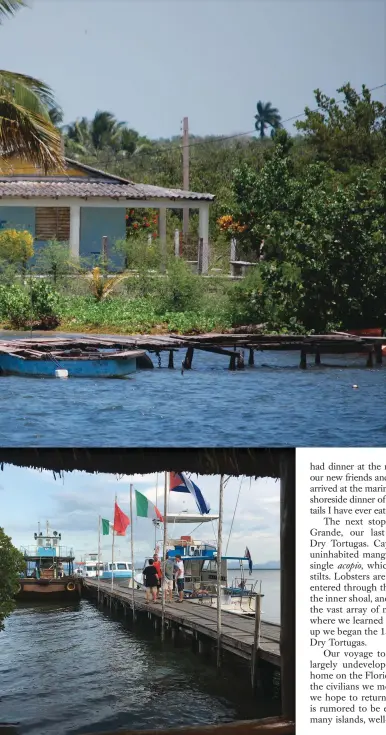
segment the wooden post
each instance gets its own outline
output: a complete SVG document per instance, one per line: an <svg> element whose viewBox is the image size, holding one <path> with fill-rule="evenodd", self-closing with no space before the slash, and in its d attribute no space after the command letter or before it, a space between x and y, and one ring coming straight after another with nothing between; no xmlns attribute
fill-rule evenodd
<svg viewBox="0 0 386 735"><path fill-rule="evenodd" d="M162 575L163 581L165 578L166 559L167 541L167 522L168 492L168 472L165 471L164 480L164 503L163 520L164 524L163 543L162 568ZM162 594L162 609L161 632L161 640L164 641L165 637L165 589L163 585Z"/></svg>
<svg viewBox="0 0 386 735"><path fill-rule="evenodd" d="M185 358L183 362L183 368L187 370L191 369L194 351L194 348L190 345L187 350Z"/></svg>
<svg viewBox="0 0 386 735"><path fill-rule="evenodd" d="M161 250L161 271L166 273L167 253L167 237L166 214L166 208L159 208L159 238Z"/></svg>
<svg viewBox="0 0 386 735"><path fill-rule="evenodd" d="M238 353L236 362L237 364L237 369L244 369L245 365L244 358L244 351L242 350Z"/></svg>
<svg viewBox="0 0 386 735"><path fill-rule="evenodd" d="M315 365L319 365L321 364L320 347L321 346L317 345L315 347Z"/></svg>
<svg viewBox="0 0 386 735"><path fill-rule="evenodd" d="M249 348L249 355L248 364L249 366L253 366L254 364L254 352L253 348Z"/></svg>
<svg viewBox="0 0 386 735"><path fill-rule="evenodd" d="M367 367L372 368L373 366L374 351L374 347L372 345L371 348L369 348L367 360L366 365Z"/></svg>
<svg viewBox="0 0 386 735"><path fill-rule="evenodd" d="M134 544L133 521L133 484L130 484L130 535L131 551L132 573L131 581L132 595L133 622L135 622L136 617L135 608L134 576L135 574L134 551Z"/></svg>
<svg viewBox="0 0 386 735"><path fill-rule="evenodd" d="M235 353L230 356L229 369L230 370L234 371L236 368L236 353Z"/></svg>
<svg viewBox="0 0 386 735"><path fill-rule="evenodd" d="M236 247L237 243L235 238L231 238L230 247L231 245L230 254L230 259L231 261L235 261L236 259Z"/></svg>
<svg viewBox="0 0 386 735"><path fill-rule="evenodd" d="M102 240L102 269L104 273L106 273L108 269L108 237L103 235Z"/></svg>
<svg viewBox="0 0 386 735"><path fill-rule="evenodd" d="M376 343L374 347L375 351L376 359L376 364L382 364L383 358L382 347L382 343L380 342L378 343Z"/></svg>
<svg viewBox="0 0 386 735"><path fill-rule="evenodd" d="M168 368L170 369L174 369L174 355L173 350L170 350L169 353Z"/></svg>
<svg viewBox="0 0 386 735"><path fill-rule="evenodd" d="M223 501L224 477L222 474L220 479L219 500L219 510L218 529L217 552L217 669L221 668L221 626L222 622L221 617L221 575L222 553L222 536L223 514Z"/></svg>
<svg viewBox="0 0 386 735"><path fill-rule="evenodd" d="M281 661L281 687L282 715L292 720L295 716L295 660L296 656L295 635L295 593L296 576L295 553L295 449L289 449L281 451L280 458L280 561L281 629L280 645Z"/></svg>
<svg viewBox="0 0 386 735"><path fill-rule="evenodd" d="M307 367L307 355L306 348L305 350L302 346L301 350L300 363L300 368L302 369L306 369Z"/></svg>
<svg viewBox="0 0 386 735"><path fill-rule="evenodd" d="M98 519L98 550L97 583L97 598L98 604L99 606L100 598L100 568L101 546L101 517L99 514Z"/></svg>
<svg viewBox="0 0 386 735"><path fill-rule="evenodd" d="M180 255L180 234L178 229L176 229L174 235L174 243L175 257L177 257L177 259Z"/></svg>
<svg viewBox="0 0 386 735"><path fill-rule="evenodd" d="M254 635L254 641L252 650L251 671L251 680L252 690L255 691L257 687L257 679L258 661L260 642L261 614L261 584L259 594L256 598L255 620Z"/></svg>
<svg viewBox="0 0 386 735"><path fill-rule="evenodd" d="M184 191L189 191L189 132L188 117L184 117L183 121L183 187ZM183 231L185 242L187 241L187 237L189 232L189 208L184 206L183 213Z"/></svg>

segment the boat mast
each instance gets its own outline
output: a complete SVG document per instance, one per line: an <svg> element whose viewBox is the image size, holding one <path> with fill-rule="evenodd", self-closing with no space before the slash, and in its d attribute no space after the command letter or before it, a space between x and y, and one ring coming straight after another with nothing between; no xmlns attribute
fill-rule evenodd
<svg viewBox="0 0 386 735"><path fill-rule="evenodd" d="M224 479L224 475L221 475L220 479L219 500L218 540L217 543L217 668L220 668L221 664L221 627L222 623L221 614L221 579L222 557L222 535L223 513L223 499Z"/></svg>
<svg viewBox="0 0 386 735"><path fill-rule="evenodd" d="M159 474L157 471L156 478L156 500L155 505L157 509L158 507L158 486ZM157 518L154 523L155 537L154 549L154 553L156 553L157 543Z"/></svg>
<svg viewBox="0 0 386 735"><path fill-rule="evenodd" d="M97 578L98 582L97 583L98 587L97 588L98 603L99 605L100 595L100 569L101 547L101 517L99 514L98 519L98 555L97 574Z"/></svg>
<svg viewBox="0 0 386 735"><path fill-rule="evenodd" d="M163 546L162 569L162 577L164 581L165 579L166 553L167 543L167 517L168 495L168 481L169 477L168 472L165 471L164 476L164 516L163 520L164 524L163 535ZM163 584L162 595L162 612L161 635L161 639L163 642L165 635L165 589Z"/></svg>

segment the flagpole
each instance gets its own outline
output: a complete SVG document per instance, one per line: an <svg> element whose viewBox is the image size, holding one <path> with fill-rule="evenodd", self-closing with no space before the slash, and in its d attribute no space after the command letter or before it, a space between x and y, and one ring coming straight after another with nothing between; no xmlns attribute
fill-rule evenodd
<svg viewBox="0 0 386 735"><path fill-rule="evenodd" d="M156 500L155 505L158 509L158 482L159 474L157 471L156 480ZM156 552L157 544L157 523L156 521L154 525L155 527L155 537L154 552Z"/></svg>
<svg viewBox="0 0 386 735"><path fill-rule="evenodd" d="M113 526L113 530L112 549L112 566L111 573L112 571L111 584L111 590L113 590L114 580L114 549L115 537L115 533L114 524ZM114 520L115 518L115 509L117 501L117 495L115 495L114 514Z"/></svg>
<svg viewBox="0 0 386 735"><path fill-rule="evenodd" d="M134 561L134 545L133 522L133 484L130 484L130 521L131 519L130 528L131 555L132 567L132 576L131 580L132 592L132 602L133 618L133 622L135 622L135 604L134 581L135 568Z"/></svg>
<svg viewBox="0 0 386 735"><path fill-rule="evenodd" d="M164 481L164 515L163 522L164 520L163 539L163 547L162 570L162 577L163 581L162 588L162 612L161 635L161 640L164 641L165 635L165 592L166 592L164 583L165 577L166 558L167 536L167 516L168 494L168 474L169 473L165 472Z"/></svg>
<svg viewBox="0 0 386 735"><path fill-rule="evenodd" d="M217 668L219 669L221 665L221 627L222 623L221 608L221 577L222 555L222 536L223 514L223 499L224 475L221 475L220 481L219 498L219 511L218 530L217 553Z"/></svg>
<svg viewBox="0 0 386 735"><path fill-rule="evenodd" d="M99 604L100 596L100 567L101 545L101 517L99 514L98 527L98 556L97 577L97 596L98 602Z"/></svg>

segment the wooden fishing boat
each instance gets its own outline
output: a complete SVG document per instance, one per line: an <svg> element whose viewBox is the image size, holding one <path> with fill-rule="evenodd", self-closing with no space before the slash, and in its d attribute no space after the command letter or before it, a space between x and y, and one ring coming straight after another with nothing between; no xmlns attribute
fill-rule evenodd
<svg viewBox="0 0 386 735"><path fill-rule="evenodd" d="M16 593L16 601L29 601L35 599L50 601L58 599L73 600L79 599L81 594L81 580L74 575L74 561L75 557L72 550L61 545L61 534L54 531L51 535L47 521L46 533L44 537L40 529L34 535L36 544L21 549L25 562L25 571L20 577Z"/></svg>
<svg viewBox="0 0 386 735"><path fill-rule="evenodd" d="M28 377L52 377L119 378L124 377L135 372L137 368L137 361L146 358L145 350L121 349L111 349L102 342L67 340L60 341L56 340L37 342L33 340L13 340L0 343L0 374L7 375L16 375Z"/></svg>

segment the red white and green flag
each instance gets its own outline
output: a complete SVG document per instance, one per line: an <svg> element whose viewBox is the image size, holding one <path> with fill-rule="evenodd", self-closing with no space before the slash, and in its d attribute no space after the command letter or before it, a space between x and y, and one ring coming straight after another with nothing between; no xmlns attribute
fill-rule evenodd
<svg viewBox="0 0 386 735"><path fill-rule="evenodd" d="M163 517L159 510L147 497L136 490L135 492L136 498L137 517L143 517L153 519L157 518L161 522L163 522Z"/></svg>

